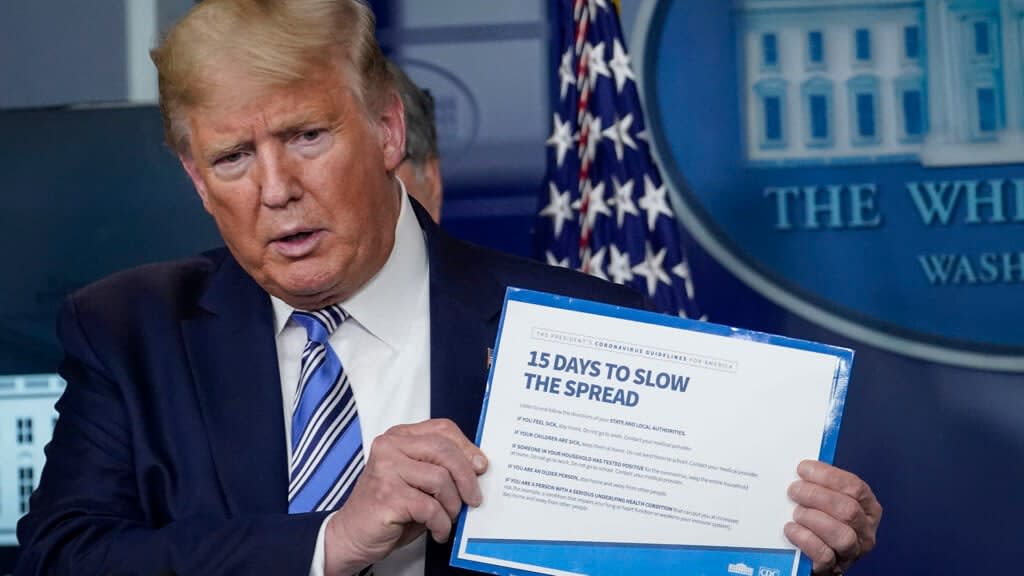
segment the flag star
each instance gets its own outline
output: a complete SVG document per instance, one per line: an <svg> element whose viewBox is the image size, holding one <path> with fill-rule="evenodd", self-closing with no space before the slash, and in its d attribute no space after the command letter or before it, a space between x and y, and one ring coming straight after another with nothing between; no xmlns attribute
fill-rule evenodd
<svg viewBox="0 0 1024 576"><path fill-rule="evenodd" d="M617 215L617 226L622 228L626 213L639 216L639 212L632 198L634 186L634 180L629 180L624 184L620 184L617 178L613 178L613 183L615 194L614 203L616 207Z"/></svg>
<svg viewBox="0 0 1024 576"><path fill-rule="evenodd" d="M584 193L587 197L587 210L585 220L588 229L593 229L594 225L599 214L603 214L610 217L611 213L609 208L604 198L604 182L599 182L595 188L589 180L585 185Z"/></svg>
<svg viewBox="0 0 1024 576"><path fill-rule="evenodd" d="M668 205L666 186L656 187L648 175L644 176L645 191L645 196L639 200L639 207L647 212L647 222L650 230L654 231L659 215L663 214L671 218L673 214Z"/></svg>
<svg viewBox="0 0 1024 576"><path fill-rule="evenodd" d="M560 66L558 72L560 80L560 98L565 99L569 86L576 87L576 75L572 65L573 55L573 49L570 45L562 56Z"/></svg>
<svg viewBox="0 0 1024 576"><path fill-rule="evenodd" d="M574 147L574 137L571 132L571 124L569 121L562 123L560 116L556 111L553 116L553 132L546 142L548 146L553 146L556 148L557 164L558 168L561 168L566 154L568 150Z"/></svg>
<svg viewBox="0 0 1024 576"><path fill-rule="evenodd" d="M565 268L569 268L569 258L558 259L550 250L545 253L547 264L552 266L556 266Z"/></svg>
<svg viewBox="0 0 1024 576"><path fill-rule="evenodd" d="M593 162L596 157L597 147L602 138L602 122L600 116L593 116L588 113L584 120L585 125L588 127L587 132L587 138L585 152L585 159L589 162Z"/></svg>
<svg viewBox="0 0 1024 576"><path fill-rule="evenodd" d="M586 44L584 50L587 55L588 60L587 64L588 68L590 85L592 90L596 85L597 77L600 76L610 77L611 75L604 58L605 46L605 42L601 42L595 45Z"/></svg>
<svg viewBox="0 0 1024 576"><path fill-rule="evenodd" d="M613 58L609 63L612 72L616 83L617 93L621 93L622 89L628 80L636 80L631 68L630 58L622 45L616 37L613 44Z"/></svg>
<svg viewBox="0 0 1024 576"><path fill-rule="evenodd" d="M656 254L653 253L649 241L645 246L646 257L641 263L633 267L632 270L635 274L646 277L649 296L653 298L655 295L659 281L671 286L671 279L665 271L663 265L663 261L667 253L667 248L663 248Z"/></svg>
<svg viewBox="0 0 1024 576"><path fill-rule="evenodd" d="M588 0L590 18L593 23L597 13L597 7L605 10L609 9L605 0Z"/></svg>
<svg viewBox="0 0 1024 576"><path fill-rule="evenodd" d="M550 217L554 222L555 239L559 237L566 221L573 219L573 212L570 201L570 191L560 192L554 182L549 182L549 194L550 200L549 204L540 211L540 216Z"/></svg>
<svg viewBox="0 0 1024 576"><path fill-rule="evenodd" d="M612 125L602 131L602 135L614 142L617 159L622 162L624 154L624 146L628 146L636 151L637 147L630 133L630 128L633 122L633 116L631 112L624 117L620 118Z"/></svg>
<svg viewBox="0 0 1024 576"><path fill-rule="evenodd" d="M632 280L633 276L632 266L628 250L621 253L615 244L611 244L611 260L606 271L614 283L623 284Z"/></svg>
<svg viewBox="0 0 1024 576"><path fill-rule="evenodd" d="M588 273L607 281L609 279L604 272L604 261L606 253L606 247L602 247L597 253L589 257Z"/></svg>
<svg viewBox="0 0 1024 576"><path fill-rule="evenodd" d="M685 259L681 261L672 269L672 273L682 279L684 283L684 288L688 298L691 302L694 298L694 288L691 276L690 268L687 261Z"/></svg>

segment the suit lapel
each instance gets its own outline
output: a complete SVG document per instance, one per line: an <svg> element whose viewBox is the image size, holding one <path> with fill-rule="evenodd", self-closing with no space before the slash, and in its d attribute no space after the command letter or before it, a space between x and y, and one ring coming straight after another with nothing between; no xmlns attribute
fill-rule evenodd
<svg viewBox="0 0 1024 576"><path fill-rule="evenodd" d="M487 322L472 308L446 294L431 298L431 414L432 418L448 418L454 421L469 439L475 440L479 416L487 380L487 352L485 343L492 343L494 335Z"/></svg>
<svg viewBox="0 0 1024 576"><path fill-rule="evenodd" d="M215 464L227 504L232 514L278 513L287 511L287 468L282 405L271 305L268 296L240 267L232 257L226 256L212 277L200 304L203 309L197 316L184 321L182 327L197 393Z"/></svg>
<svg viewBox="0 0 1024 576"><path fill-rule="evenodd" d="M414 203L417 215L426 234L430 273L431 409L431 417L452 419L469 439L475 439L487 378L487 348L492 347L504 294L503 288L481 263L477 262L465 247L448 236L433 223L419 205Z"/></svg>

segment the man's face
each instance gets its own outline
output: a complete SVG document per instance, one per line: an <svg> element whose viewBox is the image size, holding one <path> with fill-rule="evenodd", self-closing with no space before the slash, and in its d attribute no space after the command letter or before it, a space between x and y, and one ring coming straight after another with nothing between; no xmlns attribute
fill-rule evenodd
<svg viewBox="0 0 1024 576"><path fill-rule="evenodd" d="M214 218L224 240L240 264L264 289L298 309L316 309L345 299L365 284L382 266L391 252L400 203L397 186L390 173L400 164L404 147L404 127L401 103L395 95L371 121L351 90L346 87L345 75L333 69L322 71L288 87L258 90L243 78L220 78L220 86L205 105L186 111L190 132L190 153L180 157L207 209Z"/></svg>

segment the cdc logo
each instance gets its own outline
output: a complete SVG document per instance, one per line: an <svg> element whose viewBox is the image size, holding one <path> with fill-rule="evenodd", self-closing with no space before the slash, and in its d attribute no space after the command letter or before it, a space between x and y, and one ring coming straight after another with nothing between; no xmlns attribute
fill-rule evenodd
<svg viewBox="0 0 1024 576"><path fill-rule="evenodd" d="M758 576L780 576L780 570L774 568L760 567L758 572Z"/></svg>
<svg viewBox="0 0 1024 576"><path fill-rule="evenodd" d="M1021 2L986 0L872 0L828 2L817 0L658 0L640 19L638 61L653 143L684 225L720 263L768 298L795 313L874 346L928 360L990 370L1024 371L1024 333L1019 302L1024 278L1024 13Z"/></svg>

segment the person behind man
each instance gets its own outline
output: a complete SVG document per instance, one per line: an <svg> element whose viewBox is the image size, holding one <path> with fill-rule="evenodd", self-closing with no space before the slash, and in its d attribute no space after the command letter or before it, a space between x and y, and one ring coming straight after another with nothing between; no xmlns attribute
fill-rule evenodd
<svg viewBox="0 0 1024 576"><path fill-rule="evenodd" d="M388 66L404 108L406 131L406 156L396 172L405 185L407 192L424 207L436 223L440 223L443 191L434 107L434 101L430 94L416 85L399 66L389 61Z"/></svg>
<svg viewBox="0 0 1024 576"><path fill-rule="evenodd" d="M442 233L395 176L406 150L403 107L376 41L372 12L358 0L205 0L171 30L153 56L159 70L160 103L168 139L227 246L187 260L146 266L114 275L69 296L59 315L58 332L66 353L60 371L67 383L39 487L18 527L21 555L16 574L350 574L371 569L379 576L464 574L448 565L452 524L462 506L482 503L477 477L487 469L487 458L473 443L485 386L488 345L494 341L505 286L519 286L630 306L643 304L634 292L596 279L465 244ZM841 571L873 546L881 509L866 483L852 474L819 462L803 462L789 494L799 506L785 534L811 557L821 575Z"/></svg>

